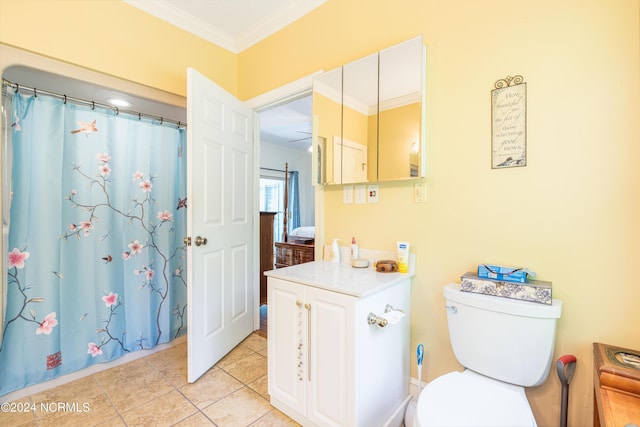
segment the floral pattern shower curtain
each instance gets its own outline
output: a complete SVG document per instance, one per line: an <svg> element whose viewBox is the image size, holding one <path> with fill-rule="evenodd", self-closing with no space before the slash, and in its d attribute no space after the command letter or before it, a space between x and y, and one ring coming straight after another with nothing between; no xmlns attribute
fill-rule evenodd
<svg viewBox="0 0 640 427"><path fill-rule="evenodd" d="M46 95L30 96L15 94L12 103L12 172L7 269L8 277L2 339L0 343L0 395L98 363L111 360L140 349L150 348L186 333L186 251L182 241L186 233L186 174L185 131L174 126L164 126L131 116L118 115L113 111L76 105Z"/></svg>

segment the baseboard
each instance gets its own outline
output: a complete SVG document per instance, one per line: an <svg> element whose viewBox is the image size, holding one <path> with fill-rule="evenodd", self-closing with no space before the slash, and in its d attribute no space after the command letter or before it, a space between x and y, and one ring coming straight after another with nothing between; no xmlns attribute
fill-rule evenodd
<svg viewBox="0 0 640 427"><path fill-rule="evenodd" d="M417 378L411 377L410 376L410 380L409 389L410 393L413 398L416 399L418 398L418 385L419 383ZM427 382L423 381L420 384L420 390L423 390L427 384Z"/></svg>

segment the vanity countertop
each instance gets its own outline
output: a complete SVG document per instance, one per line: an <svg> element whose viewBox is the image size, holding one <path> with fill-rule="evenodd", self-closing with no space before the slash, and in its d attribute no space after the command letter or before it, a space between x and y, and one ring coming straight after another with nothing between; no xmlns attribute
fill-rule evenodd
<svg viewBox="0 0 640 427"><path fill-rule="evenodd" d="M310 286L358 297L363 297L393 286L406 279L414 276L413 268L407 273L378 273L371 265L367 268L354 268L350 264L342 263L338 264L322 260L305 263L264 272L266 276L295 282Z"/></svg>

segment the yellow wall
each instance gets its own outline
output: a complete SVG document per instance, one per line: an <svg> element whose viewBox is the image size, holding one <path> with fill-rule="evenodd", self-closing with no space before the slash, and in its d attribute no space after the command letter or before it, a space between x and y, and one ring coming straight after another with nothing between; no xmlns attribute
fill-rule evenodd
<svg viewBox="0 0 640 427"><path fill-rule="evenodd" d="M186 92L186 67L194 67L232 94L237 94L237 56L230 52L157 19L119 0L0 0L0 43L15 47L103 73L184 96Z"/></svg>
<svg viewBox="0 0 640 427"><path fill-rule="evenodd" d="M591 425L592 342L598 341L639 349L640 287L632 280L639 256L640 226L640 71L640 9L638 0L481 0L403 0L376 2L357 0L331 0L307 16L237 56L154 19L119 1L68 1L0 0L0 43L16 47L174 93L185 94L185 67L193 66L242 99L248 99L323 68L327 70L422 33L427 49L427 203L414 204L412 183L381 183L378 205L343 205L341 187L323 189L326 216L317 220L327 239L357 237L361 247L392 250L397 240L408 240L419 261L412 291L412 347L424 342L426 349L424 377L428 380L458 367L449 344L441 288L482 262L527 266L538 272L538 279L554 282L554 296L565 301L557 337L556 356L570 352L578 357L578 369L571 387L569 425ZM527 83L527 167L492 171L490 164L490 92L496 79L520 73ZM559 424L560 386L554 370L544 386L527 391L540 427Z"/></svg>
<svg viewBox="0 0 640 427"><path fill-rule="evenodd" d="M592 424L592 342L597 341L640 349L640 288L632 277L640 255L640 142L640 10L638 0L546 0L526 1L488 0L400 0L392 2L330 0L311 14L239 55L240 95L246 99L319 69L327 70L422 33L427 47L427 203L413 204L413 184L380 184L378 205L343 205L341 187L324 189L324 239L356 237L361 247L393 250L396 240L408 240L419 261L412 291L412 347L424 342L426 348L425 377L429 379L459 367L450 349L441 287L484 262L530 267L540 278L554 283L554 296L565 302L557 336L555 357L568 353L578 356L577 373L571 385L569 423L578 427ZM490 92L496 79L520 73L527 83L527 167L492 171L490 160L491 138ZM558 425L561 387L554 369L544 385L527 392L540 426Z"/></svg>

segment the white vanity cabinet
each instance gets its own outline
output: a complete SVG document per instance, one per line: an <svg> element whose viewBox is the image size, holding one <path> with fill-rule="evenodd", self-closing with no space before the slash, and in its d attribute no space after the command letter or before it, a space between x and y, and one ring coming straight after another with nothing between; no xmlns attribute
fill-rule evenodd
<svg viewBox="0 0 640 427"><path fill-rule="evenodd" d="M410 275L395 273L377 273L370 269L358 270L346 265L332 264L324 260L266 272L268 280L268 388L272 405L305 426L397 426L401 424L405 406L409 399L409 337ZM397 323L382 327L368 323L369 314L382 315L387 305L405 311L405 316Z"/></svg>

